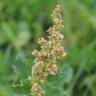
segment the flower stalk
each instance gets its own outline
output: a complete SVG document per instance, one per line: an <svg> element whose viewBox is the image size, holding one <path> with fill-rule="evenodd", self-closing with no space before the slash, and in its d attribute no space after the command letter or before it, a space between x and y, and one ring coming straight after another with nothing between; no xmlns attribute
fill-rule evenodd
<svg viewBox="0 0 96 96"><path fill-rule="evenodd" d="M49 35L47 37L47 39L46 39L42 37L38 40L38 44L42 45L41 46L41 50L37 51L36 48L32 53L35 57L35 63L32 67L32 73L31 80L32 86L31 93L32 91L32 96L45 96L46 94L42 87L42 86L45 82L47 78L47 77L49 74L54 75L57 73L58 69L58 67L56 63L57 63L57 60L63 56L65 56L66 53L64 51L64 47L62 46L63 44L62 45L63 41L63 36L60 32L62 31L64 27L62 23L63 23L62 17L61 14L61 6L59 5L58 4L53 12L52 16L53 20L53 26L48 29L47 31Z"/></svg>

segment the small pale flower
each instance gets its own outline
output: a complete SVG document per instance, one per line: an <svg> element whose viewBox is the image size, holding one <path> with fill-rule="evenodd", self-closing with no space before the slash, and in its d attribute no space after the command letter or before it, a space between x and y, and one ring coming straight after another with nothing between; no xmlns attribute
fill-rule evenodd
<svg viewBox="0 0 96 96"><path fill-rule="evenodd" d="M50 72L50 74L55 75L58 70L58 66L57 68L56 64L52 64L54 65L51 65Z"/></svg>

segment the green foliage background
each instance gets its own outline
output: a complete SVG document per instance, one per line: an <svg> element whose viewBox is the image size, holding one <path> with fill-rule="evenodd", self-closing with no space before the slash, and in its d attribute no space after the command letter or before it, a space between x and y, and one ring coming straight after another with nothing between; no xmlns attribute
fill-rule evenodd
<svg viewBox="0 0 96 96"><path fill-rule="evenodd" d="M31 54L31 53L34 48L38 48L37 42L38 38L44 35L47 36L46 31L51 24L52 26L52 21L50 16L58 1L62 6L62 13L65 27L63 33L65 37L64 39L65 51L67 52L67 56L61 59L58 63L59 69L60 69L56 76L49 76L44 88L49 96L96 96L96 0L43 0L0 0L0 96L30 96L30 88L31 86L29 81L28 80L28 76L31 75L31 67L33 63L34 65L34 59Z"/></svg>

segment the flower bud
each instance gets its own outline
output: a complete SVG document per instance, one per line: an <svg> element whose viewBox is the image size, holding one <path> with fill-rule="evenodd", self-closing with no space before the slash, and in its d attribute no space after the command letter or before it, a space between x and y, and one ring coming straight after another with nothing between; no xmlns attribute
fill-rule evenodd
<svg viewBox="0 0 96 96"><path fill-rule="evenodd" d="M57 64L53 64L50 69L50 74L55 75L58 69L59 68L55 65Z"/></svg>
<svg viewBox="0 0 96 96"><path fill-rule="evenodd" d="M57 51L57 54L63 54L64 52L64 48L62 47L60 48L59 48L55 51Z"/></svg>

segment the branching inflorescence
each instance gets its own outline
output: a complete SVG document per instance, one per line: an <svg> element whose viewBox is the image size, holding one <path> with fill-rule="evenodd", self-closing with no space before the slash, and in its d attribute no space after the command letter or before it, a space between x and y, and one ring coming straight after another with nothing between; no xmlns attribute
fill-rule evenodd
<svg viewBox="0 0 96 96"><path fill-rule="evenodd" d="M61 10L60 4L59 6L58 4L53 12L52 16L53 20L53 26L48 29L47 32L50 34L46 37L48 38L46 39L42 37L38 40L38 44L42 45L41 46L41 50L37 51L36 48L32 53L35 57L35 63L32 68L32 73L31 80L32 86L31 93L32 91L32 96L44 96L46 95L44 90L43 90L42 86L46 80L48 75L51 74L51 75L55 75L58 70L58 66L56 65L57 61L57 59L62 58L60 57L65 56L64 47L62 45L63 39L63 35L60 33L64 27L62 24L63 20L62 21Z"/></svg>

